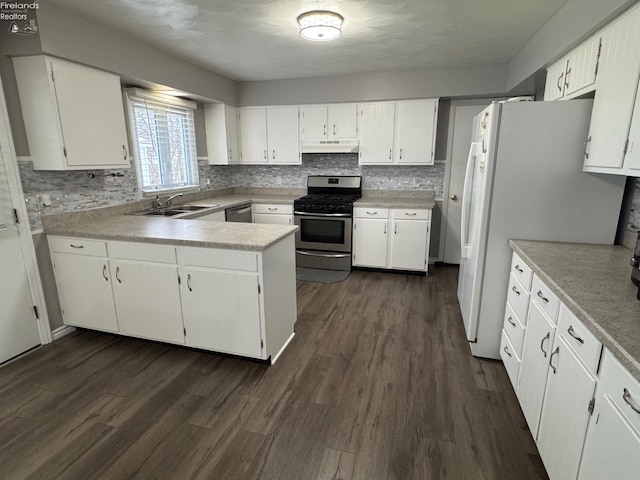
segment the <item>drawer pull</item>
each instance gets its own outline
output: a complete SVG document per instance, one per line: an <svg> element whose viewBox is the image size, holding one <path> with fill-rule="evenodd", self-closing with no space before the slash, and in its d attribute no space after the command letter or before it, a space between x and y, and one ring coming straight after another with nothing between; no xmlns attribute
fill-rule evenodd
<svg viewBox="0 0 640 480"><path fill-rule="evenodd" d="M522 294L517 290L515 286L513 286L512 289L512 291L518 295L519 296Z"/></svg>
<svg viewBox="0 0 640 480"><path fill-rule="evenodd" d="M107 281L109 280L106 274L107 268L107 264L103 265L103 269L102 274L104 279Z"/></svg>
<svg viewBox="0 0 640 480"><path fill-rule="evenodd" d="M540 345L540 348L545 358L547 357L548 353L549 352L545 351L543 347L545 340L550 340L550 332L546 332L548 333L542 338Z"/></svg>
<svg viewBox="0 0 640 480"><path fill-rule="evenodd" d="M276 207L268 207L268 210L271 211L276 211L279 209Z"/></svg>
<svg viewBox="0 0 640 480"><path fill-rule="evenodd" d="M558 373L557 372L557 366L554 366L552 362L553 362L553 359L554 355L558 355L559 358L559 347L557 347L551 355L549 364L551 369L552 369L554 374Z"/></svg>
<svg viewBox="0 0 640 480"><path fill-rule="evenodd" d="M369 215L376 215L379 213L377 212L366 211L368 212L365 212Z"/></svg>
<svg viewBox="0 0 640 480"><path fill-rule="evenodd" d="M512 354L508 351L508 347L506 345L503 350L509 357L512 357Z"/></svg>
<svg viewBox="0 0 640 480"><path fill-rule="evenodd" d="M574 330L572 325L570 325L567 331L571 337L572 337L581 344L584 344L584 340L576 334Z"/></svg>
<svg viewBox="0 0 640 480"><path fill-rule="evenodd" d="M407 216L411 216L412 217L417 215L417 213L415 212L405 212L406 217Z"/></svg>
<svg viewBox="0 0 640 480"><path fill-rule="evenodd" d="M514 269L520 273L524 273L523 269L518 265L516 265L515 264Z"/></svg>
<svg viewBox="0 0 640 480"><path fill-rule="evenodd" d="M85 246L81 245L70 244L71 247L77 249L83 249L84 247Z"/></svg>
<svg viewBox="0 0 640 480"><path fill-rule="evenodd" d="M640 407L637 406L633 400L631 395L627 388L623 388L623 399L629 406L633 411L639 414L640 414Z"/></svg>
<svg viewBox="0 0 640 480"><path fill-rule="evenodd" d="M546 303L549 303L549 299L543 295L542 291L538 289L537 296L541 299Z"/></svg>
<svg viewBox="0 0 640 480"><path fill-rule="evenodd" d="M507 320L509 324L510 323L513 327L516 327L516 323L513 320L511 316L509 316Z"/></svg>
<svg viewBox="0 0 640 480"><path fill-rule="evenodd" d="M118 283L122 283L122 282L119 275L120 275L119 265L116 269L116 271L115 275L118 282Z"/></svg>

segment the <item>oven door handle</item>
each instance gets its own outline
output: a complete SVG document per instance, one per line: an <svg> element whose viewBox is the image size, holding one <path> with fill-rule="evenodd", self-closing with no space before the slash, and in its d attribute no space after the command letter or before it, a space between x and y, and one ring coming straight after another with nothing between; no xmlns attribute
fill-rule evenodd
<svg viewBox="0 0 640 480"><path fill-rule="evenodd" d="M314 213L304 212L294 211L294 215L308 216L321 217L352 217L352 215L348 213Z"/></svg>
<svg viewBox="0 0 640 480"><path fill-rule="evenodd" d="M322 257L327 258L341 258L350 257L351 253L338 254L334 254L320 253L301 250L296 250L296 253L303 255L310 256Z"/></svg>

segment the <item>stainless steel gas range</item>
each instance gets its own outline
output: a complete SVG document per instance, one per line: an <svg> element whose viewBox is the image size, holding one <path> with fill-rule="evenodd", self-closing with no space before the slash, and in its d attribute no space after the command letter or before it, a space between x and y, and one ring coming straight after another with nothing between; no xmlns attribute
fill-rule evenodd
<svg viewBox="0 0 640 480"><path fill-rule="evenodd" d="M296 266L303 267L336 270L351 270L352 246L352 225L353 203L361 197L362 176L309 176L307 183L307 195L294 201L294 221L300 228L296 235Z"/></svg>

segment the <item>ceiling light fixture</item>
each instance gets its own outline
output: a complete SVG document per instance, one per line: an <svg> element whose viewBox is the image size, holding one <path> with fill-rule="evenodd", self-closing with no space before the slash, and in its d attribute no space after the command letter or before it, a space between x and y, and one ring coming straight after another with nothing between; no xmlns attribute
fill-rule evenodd
<svg viewBox="0 0 640 480"><path fill-rule="evenodd" d="M342 26L344 19L340 14L329 11L319 10L314 10L302 14L297 17L297 21L299 25L299 33L302 38L312 41L330 41L339 38L342 34Z"/></svg>

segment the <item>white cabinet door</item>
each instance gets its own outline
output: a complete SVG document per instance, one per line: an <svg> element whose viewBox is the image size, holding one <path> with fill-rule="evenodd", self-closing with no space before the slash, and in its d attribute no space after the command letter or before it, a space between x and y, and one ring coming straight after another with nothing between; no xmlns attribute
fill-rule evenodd
<svg viewBox="0 0 640 480"><path fill-rule="evenodd" d="M52 252L52 257L57 287L65 324L112 332L118 332L118 324L112 290L109 263L106 258Z"/></svg>
<svg viewBox="0 0 640 480"><path fill-rule="evenodd" d="M120 331L122 333L138 337L183 344L185 343L183 328L177 265L165 264L127 260L110 260L114 295Z"/></svg>
<svg viewBox="0 0 640 480"><path fill-rule="evenodd" d="M240 163L247 164L263 164L268 162L267 151L267 123L266 109L262 108L244 108L239 110L239 116L238 125L240 132L239 138L240 156Z"/></svg>
<svg viewBox="0 0 640 480"><path fill-rule="evenodd" d="M237 108L222 104L207 104L204 107L208 162L212 165L225 165L239 162L237 115Z"/></svg>
<svg viewBox="0 0 640 480"><path fill-rule="evenodd" d="M563 57L550 66L547 70L544 98L545 101L552 101L557 100L563 97L564 89L564 76L566 68L566 58Z"/></svg>
<svg viewBox="0 0 640 480"><path fill-rule="evenodd" d="M297 107L276 107L267 109L267 125L268 163L277 164L297 164L301 163L298 109Z"/></svg>
<svg viewBox="0 0 640 480"><path fill-rule="evenodd" d="M293 215L271 214L265 214L255 213L254 216L254 223L271 224L289 225L293 225Z"/></svg>
<svg viewBox="0 0 640 480"><path fill-rule="evenodd" d="M640 437L625 419L607 395L600 395L596 401L595 408L588 431L579 471L578 480L627 479L639 478L640 474Z"/></svg>
<svg viewBox="0 0 640 480"><path fill-rule="evenodd" d="M260 307L258 289L258 273L207 268L189 267L181 268L181 293L184 323L186 331L186 342L189 346L222 352L247 356L260 357L262 353L261 336Z"/></svg>
<svg viewBox="0 0 640 480"><path fill-rule="evenodd" d="M239 163L240 159L238 136L239 135L238 128L238 121L237 108L226 105L224 107L225 115L226 135L228 154L229 163Z"/></svg>
<svg viewBox="0 0 640 480"><path fill-rule="evenodd" d="M549 373L537 441L539 452L550 479L571 479L576 478L590 414L588 408L594 394L596 380L575 355L561 335L556 340L556 345L550 359Z"/></svg>
<svg viewBox="0 0 640 480"><path fill-rule="evenodd" d="M386 219L366 219L354 218L353 260L353 264L359 266L383 268L387 266L388 222Z"/></svg>
<svg viewBox="0 0 640 480"><path fill-rule="evenodd" d="M538 429L549 369L549 356L553 350L555 335L555 326L543 313L535 302L530 302L529 312L522 353L520 374L516 392L522 410L534 440L537 437Z"/></svg>
<svg viewBox="0 0 640 480"><path fill-rule="evenodd" d="M359 158L359 164L391 164L393 161L393 148L395 105L394 103L365 103L358 106L360 111L359 126L360 137Z"/></svg>
<svg viewBox="0 0 640 480"><path fill-rule="evenodd" d="M601 36L597 35L582 43L567 56L566 68L564 78L564 97L570 97L575 93L584 89L594 84L596 80L601 44Z"/></svg>
<svg viewBox="0 0 640 480"><path fill-rule="evenodd" d="M318 106L306 106L300 107L301 125L301 131L302 139L326 139L328 135L327 126L327 105L320 105Z"/></svg>
<svg viewBox="0 0 640 480"><path fill-rule="evenodd" d="M394 151L394 160L400 164L414 164L432 165L434 161L435 131L438 100L420 100L419 101L397 102L396 109Z"/></svg>
<svg viewBox="0 0 640 480"><path fill-rule="evenodd" d="M622 167L625 147L627 140L640 69L640 56L637 52L640 48L640 10L635 9L603 31L602 50L598 75L598 79L585 155L584 168L588 172L590 167L618 168Z"/></svg>
<svg viewBox="0 0 640 480"><path fill-rule="evenodd" d="M331 138L337 139L348 138L357 138L357 104L337 104L328 106L328 117L327 126L330 139Z"/></svg>
<svg viewBox="0 0 640 480"><path fill-rule="evenodd" d="M429 229L429 221L403 220L393 220L390 252L390 267L396 269L425 271L427 268L427 260Z"/></svg>

